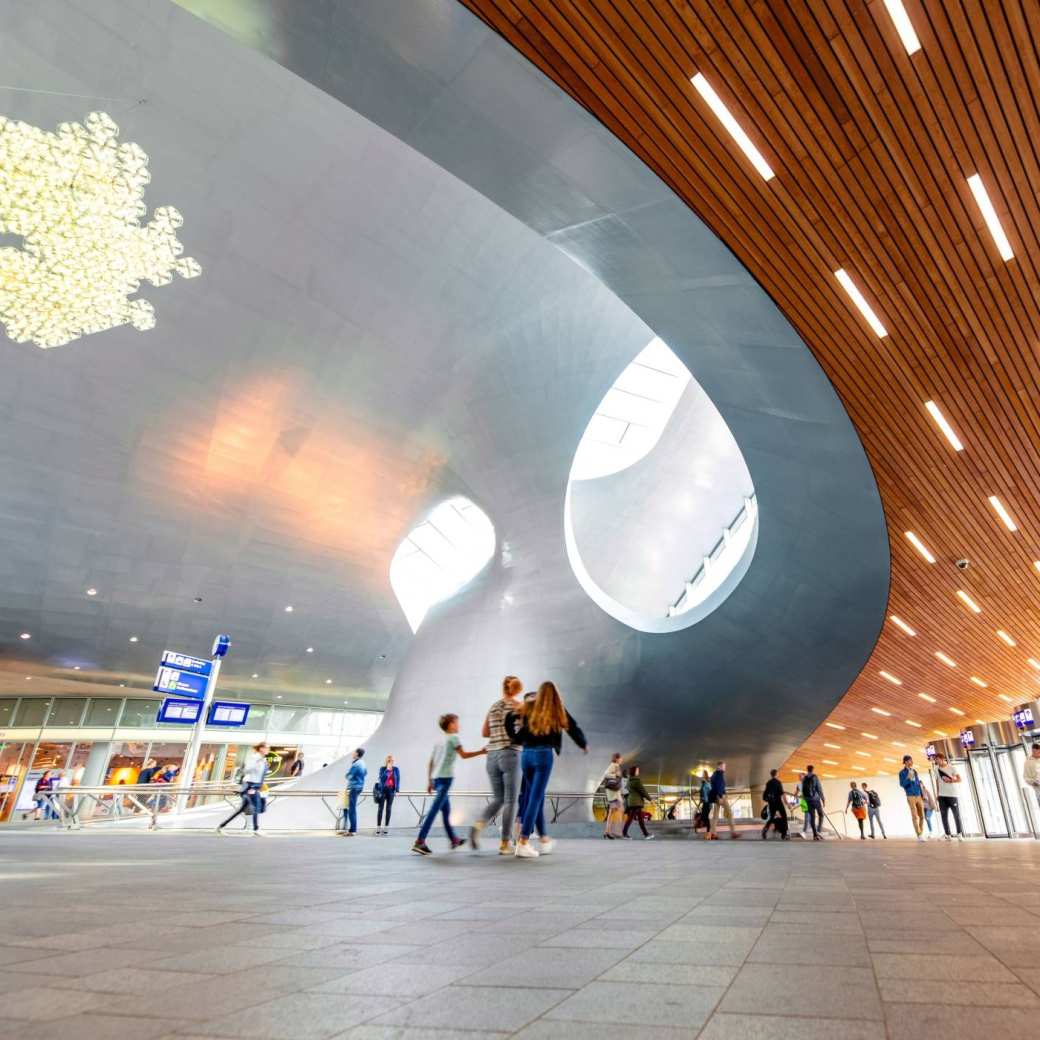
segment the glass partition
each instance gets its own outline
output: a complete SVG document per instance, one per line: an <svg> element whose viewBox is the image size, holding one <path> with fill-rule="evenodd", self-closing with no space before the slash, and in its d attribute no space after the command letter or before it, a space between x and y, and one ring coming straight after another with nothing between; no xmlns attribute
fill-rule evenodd
<svg viewBox="0 0 1040 1040"><path fill-rule="evenodd" d="M17 698L4 698L0 700L0 728L5 728L13 725L17 703Z"/></svg>
<svg viewBox="0 0 1040 1040"><path fill-rule="evenodd" d="M20 727L41 728L49 713L51 702L51 698L24 698L20 701L14 725Z"/></svg>
<svg viewBox="0 0 1040 1040"><path fill-rule="evenodd" d="M157 725L156 717L162 702L152 699L127 699L120 723L121 727L144 728L152 728Z"/></svg>
<svg viewBox="0 0 1040 1040"><path fill-rule="evenodd" d="M47 716L46 725L52 727L76 727L80 725L86 705L86 698L70 698L58 697L53 699L52 706Z"/></svg>
<svg viewBox="0 0 1040 1040"><path fill-rule="evenodd" d="M22 778L26 771L28 758L32 748L31 744L19 742L0 743L0 821L5 821L11 816Z"/></svg>
<svg viewBox="0 0 1040 1040"><path fill-rule="evenodd" d="M94 698L90 700L85 719L83 725L89 727L100 727L115 726L119 718L119 710L123 701L117 698L105 699Z"/></svg>

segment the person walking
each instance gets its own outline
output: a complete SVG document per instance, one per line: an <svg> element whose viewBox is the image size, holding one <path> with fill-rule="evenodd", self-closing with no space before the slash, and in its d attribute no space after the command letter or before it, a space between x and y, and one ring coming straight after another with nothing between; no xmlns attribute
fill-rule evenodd
<svg viewBox="0 0 1040 1040"><path fill-rule="evenodd" d="M926 779L922 779L921 783L922 791L922 802L924 810L926 827L930 837L933 832L932 820L937 808L937 803L934 795L929 787Z"/></svg>
<svg viewBox="0 0 1040 1040"><path fill-rule="evenodd" d="M944 840L952 840L949 817L952 811L958 840L965 840L959 809L959 796L961 776L949 763L945 755L940 752L936 755L934 763L940 816L944 832Z"/></svg>
<svg viewBox="0 0 1040 1040"><path fill-rule="evenodd" d="M899 774L899 782L905 793L915 833L919 842L925 842L927 839L923 832L924 822L924 806L922 794L922 784L918 773L913 764L912 756L906 755L902 758L903 766Z"/></svg>
<svg viewBox="0 0 1040 1040"><path fill-rule="evenodd" d="M801 785L802 796L807 806L807 813L812 831L814 841L823 840L821 833L823 826L825 799L820 781L814 770L814 766L810 763L806 768L806 772Z"/></svg>
<svg viewBox="0 0 1040 1040"><path fill-rule="evenodd" d="M784 799L785 795L782 784L779 778L777 769L770 769L770 779L766 784L763 791L763 798L767 812L766 822L762 830L762 839L766 840L771 825L783 840L789 840L787 812Z"/></svg>
<svg viewBox="0 0 1040 1040"><path fill-rule="evenodd" d="M482 735L487 741L487 756L486 767L493 796L470 830L470 845L475 850L479 848L480 835L491 820L501 811L499 855L511 855L513 851L511 841L513 824L517 803L521 748L506 733L504 722L506 715L518 709L518 698L523 690L523 682L515 676L506 676L502 683L502 695L489 709L482 728Z"/></svg>
<svg viewBox="0 0 1040 1040"><path fill-rule="evenodd" d="M400 774L399 769L395 764L394 755L387 755L384 764L380 767L377 784L380 796L377 800L377 821L376 834L387 834L390 823L393 803L397 792L400 788Z"/></svg>
<svg viewBox="0 0 1040 1040"><path fill-rule="evenodd" d="M711 787L709 773L705 769L702 773L698 792L699 798L699 806L694 825L695 832L700 826L704 829L707 838L710 827L711 795Z"/></svg>
<svg viewBox="0 0 1040 1040"><path fill-rule="evenodd" d="M880 829L882 838L888 840L880 815L881 799L877 792L869 788L867 782L863 781L861 787L867 801L867 810L870 829L870 838L875 840L875 821Z"/></svg>
<svg viewBox="0 0 1040 1040"><path fill-rule="evenodd" d="M344 808L344 822L346 829L340 832L342 836L355 836L357 829L357 802L364 788L367 775L367 768L362 760L366 749L359 747L353 751L351 763L346 774L346 804Z"/></svg>
<svg viewBox="0 0 1040 1040"><path fill-rule="evenodd" d="M240 792L241 802L238 808L217 827L218 835L224 835L224 828L233 820L243 813L248 813L252 815L253 836L260 836L259 817L261 810L261 791L268 769L267 755L270 749L265 741L254 746L243 771Z"/></svg>
<svg viewBox="0 0 1040 1040"><path fill-rule="evenodd" d="M438 725L446 737L434 747L428 766L428 793L435 795L431 807L423 821L411 851L419 855L426 856L433 854L425 840L438 814L442 815L444 828L452 850L464 844L464 840L456 836L451 826L449 792L453 781L456 758L466 759L486 754L486 748L470 752L464 750L458 735L459 725L459 715L450 713L441 716Z"/></svg>
<svg viewBox="0 0 1040 1040"><path fill-rule="evenodd" d="M733 818L732 808L726 793L725 771L726 767L725 761L719 761L710 779L710 797L711 805L710 826L707 836L707 840L718 840L717 831L718 820L720 813L724 814L729 826L731 839L735 839L739 836L736 831Z"/></svg>
<svg viewBox="0 0 1040 1040"><path fill-rule="evenodd" d="M640 777L640 767L636 765L631 765L628 772L628 789L625 800L626 817L622 832L622 838L628 838L629 829L633 821L638 822L643 837L647 840L653 840L654 835L649 834L643 818L645 805L652 801Z"/></svg>
<svg viewBox="0 0 1040 1040"><path fill-rule="evenodd" d="M1040 743L1034 742L1031 747L1031 755L1026 758L1023 766L1022 777L1024 784L1032 789L1037 800L1038 806L1040 806Z"/></svg>
<svg viewBox="0 0 1040 1040"><path fill-rule="evenodd" d="M552 851L555 842L546 835L544 824L544 799L554 763L554 754L559 755L562 749L562 733L566 733L584 753L588 754L588 746L583 732L567 710L554 683L547 681L541 684L534 702L524 702L519 712L507 714L504 725L510 738L522 746L521 768L528 785L527 797L515 854L519 858L537 858ZM541 837L539 849L535 850L530 844L529 839L537 824Z"/></svg>
<svg viewBox="0 0 1040 1040"><path fill-rule="evenodd" d="M851 781L846 807L846 812L851 811L858 824L861 841L866 839L864 823L867 815L867 798L857 785L855 781Z"/></svg>
<svg viewBox="0 0 1040 1040"><path fill-rule="evenodd" d="M607 798L607 810L603 838L613 840L621 836L625 802L623 790L622 754L614 753L603 778L603 784Z"/></svg>
<svg viewBox="0 0 1040 1040"><path fill-rule="evenodd" d="M43 772L36 782L33 790L34 798L34 804L33 821L39 821L42 815L44 819L51 819L51 803L49 797L51 786L52 771L48 769Z"/></svg>

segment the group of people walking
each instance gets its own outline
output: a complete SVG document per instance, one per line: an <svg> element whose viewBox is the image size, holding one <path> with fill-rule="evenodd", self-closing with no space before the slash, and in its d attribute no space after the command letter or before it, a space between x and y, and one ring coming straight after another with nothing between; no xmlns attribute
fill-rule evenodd
<svg viewBox="0 0 1040 1040"><path fill-rule="evenodd" d="M603 837L609 840L628 839L631 825L637 823L644 839L653 840L654 836L646 829L647 808L653 801L640 776L640 766L633 764L626 769L622 765L622 754L615 753L602 779L602 785L607 796L607 807Z"/></svg>

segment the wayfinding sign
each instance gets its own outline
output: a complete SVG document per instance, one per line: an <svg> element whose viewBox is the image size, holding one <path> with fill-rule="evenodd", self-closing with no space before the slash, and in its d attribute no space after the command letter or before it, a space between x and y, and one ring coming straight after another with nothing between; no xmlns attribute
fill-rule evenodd
<svg viewBox="0 0 1040 1040"><path fill-rule="evenodd" d="M248 703L215 701L211 704L207 720L207 725L216 726L234 727L245 725L250 708Z"/></svg>
<svg viewBox="0 0 1040 1040"><path fill-rule="evenodd" d="M154 691L164 693L175 694L201 701L205 698L206 688L210 679L206 676L163 666L159 667L153 687Z"/></svg>
<svg viewBox="0 0 1040 1040"><path fill-rule="evenodd" d="M199 700L187 700L176 698L165 698L158 712L156 722L164 723L195 724L201 714L203 705Z"/></svg>
<svg viewBox="0 0 1040 1040"><path fill-rule="evenodd" d="M197 675L207 677L211 674L212 661L197 658L174 651L164 650L160 662L162 666L184 672L190 672Z"/></svg>

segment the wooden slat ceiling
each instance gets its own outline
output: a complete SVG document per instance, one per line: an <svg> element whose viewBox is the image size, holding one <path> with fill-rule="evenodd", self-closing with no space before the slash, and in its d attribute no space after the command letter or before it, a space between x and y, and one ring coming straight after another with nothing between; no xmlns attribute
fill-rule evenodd
<svg viewBox="0 0 1040 1040"><path fill-rule="evenodd" d="M730 246L795 326L831 378L863 440L880 488L890 534L892 573L889 609L915 630L910 637L889 620L864 670L827 721L801 747L788 764L814 761L825 775L852 776L894 771L904 747L915 752L940 733L955 736L965 722L1008 717L1010 705L1040 694L1040 619L1040 503L1040 415L1037 408L1040 329L1040 5L1031 0L904 0L921 49L909 55L882 0L462 0L596 116L663 178ZM689 81L700 71L709 81L777 174L766 182L742 153ZM1002 261L966 180L979 173L1015 252L1013 260ZM847 270L889 331L884 339L873 332L834 278L839 267ZM955 453L924 408L936 401L965 446ZM1019 528L1010 533L987 500L998 495ZM915 531L937 559L929 565L903 535ZM955 594L963 589L983 610L975 615ZM1012 636L1014 648L997 638L999 628ZM962 556L972 561L966 572L953 565Z"/></svg>

